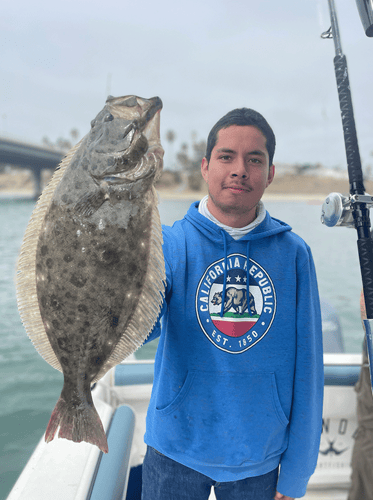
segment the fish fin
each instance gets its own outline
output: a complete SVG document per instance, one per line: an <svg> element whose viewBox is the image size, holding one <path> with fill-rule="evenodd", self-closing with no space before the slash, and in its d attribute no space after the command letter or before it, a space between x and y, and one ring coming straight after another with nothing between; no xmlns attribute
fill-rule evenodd
<svg viewBox="0 0 373 500"><path fill-rule="evenodd" d="M102 189L92 194L86 194L82 196L76 204L74 208L77 214L88 217L90 216L98 210L106 200L107 198L106 194Z"/></svg>
<svg viewBox="0 0 373 500"><path fill-rule="evenodd" d="M78 443L84 441L90 443L99 447L102 452L108 453L108 445L105 432L99 416L93 404L87 403L83 405L73 406L68 404L61 395L52 413L45 435L45 440L48 444L53 439L59 426L60 428L58 436Z"/></svg>
<svg viewBox="0 0 373 500"><path fill-rule="evenodd" d="M158 201L157 193L154 187L149 194L151 197L150 201L153 205L152 215L148 270L139 300L135 310L124 333L110 356L93 381L96 382L111 368L120 362L139 348L144 342L152 330L159 316L164 298L166 280L164 259L162 247L163 242L161 221L157 207Z"/></svg>
<svg viewBox="0 0 373 500"><path fill-rule="evenodd" d="M40 312L36 287L36 253L39 236L43 225L46 214L51 204L54 192L82 141L75 145L67 154L56 169L50 181L43 191L33 211L24 236L17 265L16 276L16 285L18 309L25 329L34 346L41 356L53 367L62 372L61 366L53 350L46 333Z"/></svg>

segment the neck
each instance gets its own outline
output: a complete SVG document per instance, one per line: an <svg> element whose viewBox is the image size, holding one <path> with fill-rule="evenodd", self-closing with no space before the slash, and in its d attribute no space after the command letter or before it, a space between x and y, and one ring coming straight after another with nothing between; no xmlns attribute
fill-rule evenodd
<svg viewBox="0 0 373 500"><path fill-rule="evenodd" d="M241 228L246 226L252 223L256 219L257 215L257 206L253 207L250 211L241 212L240 209L234 210L220 210L212 203L210 203L210 198L208 198L207 203L207 207L209 211L218 221L227 226L234 228Z"/></svg>

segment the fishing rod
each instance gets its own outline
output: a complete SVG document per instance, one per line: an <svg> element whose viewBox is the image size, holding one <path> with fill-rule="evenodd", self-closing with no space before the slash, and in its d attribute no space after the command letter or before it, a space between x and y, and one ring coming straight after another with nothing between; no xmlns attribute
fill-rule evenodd
<svg viewBox="0 0 373 500"><path fill-rule="evenodd" d="M353 110L346 58L342 51L336 10L333 0L328 0L331 20L331 28L326 32L322 34L322 38L333 38L335 49L334 65L341 113L350 189L349 197L336 193L331 193L326 199L322 207L321 221L328 227L339 226L355 227L357 234L357 243L367 318L364 322L369 360L371 383L373 392L373 241L370 228L371 228L369 210L373 205L373 196L365 194L365 190ZM373 9L371 0L356 0L363 27L367 36L373 36Z"/></svg>

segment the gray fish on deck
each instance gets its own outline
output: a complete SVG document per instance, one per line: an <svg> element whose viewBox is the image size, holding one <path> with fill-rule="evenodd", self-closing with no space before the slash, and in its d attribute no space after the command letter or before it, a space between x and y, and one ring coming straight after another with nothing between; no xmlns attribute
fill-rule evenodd
<svg viewBox="0 0 373 500"><path fill-rule="evenodd" d="M163 150L160 143L159 118L162 102L158 97L147 99L131 96L114 98L109 96L103 109L92 122L90 132L67 154L42 194L34 210L25 234L17 267L17 298L20 315L26 330L35 347L45 360L64 374L64 386L47 428L45 439L51 442L59 426L59 436L77 442L86 441L96 445L104 452L108 451L106 436L100 419L93 404L90 386L110 369L141 346L156 322L163 301L165 273L162 245L162 235L154 182L159 178L162 167Z"/></svg>

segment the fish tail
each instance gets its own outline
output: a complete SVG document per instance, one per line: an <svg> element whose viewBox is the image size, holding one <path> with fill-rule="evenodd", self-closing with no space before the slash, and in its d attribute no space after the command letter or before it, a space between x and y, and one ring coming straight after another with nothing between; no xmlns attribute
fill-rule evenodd
<svg viewBox="0 0 373 500"><path fill-rule="evenodd" d="M99 416L93 404L88 403L83 405L75 406L69 405L61 395L52 413L45 435L45 440L48 444L53 439L59 426L60 428L58 436L78 443L82 441L90 443L99 447L102 452L108 453L108 446L105 432Z"/></svg>

